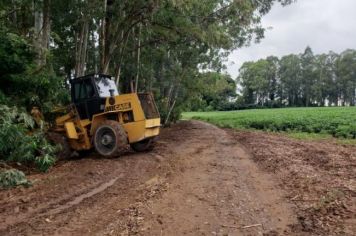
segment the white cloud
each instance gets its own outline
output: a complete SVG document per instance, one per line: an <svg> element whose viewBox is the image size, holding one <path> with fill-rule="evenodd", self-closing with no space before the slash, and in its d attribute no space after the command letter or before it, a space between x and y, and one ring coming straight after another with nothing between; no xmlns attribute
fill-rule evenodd
<svg viewBox="0 0 356 236"><path fill-rule="evenodd" d="M236 50L230 55L227 64L227 71L234 79L238 74L238 70L243 63L247 61L254 61L272 55L280 57L292 53L298 54L303 52L306 47L310 46L316 54L329 52L331 50L339 53L349 48L356 49L356 0L298 0L294 4L284 7L277 4L272 8L271 12L262 19L263 26L273 28L265 33L265 37L260 44L253 44L249 47Z"/></svg>

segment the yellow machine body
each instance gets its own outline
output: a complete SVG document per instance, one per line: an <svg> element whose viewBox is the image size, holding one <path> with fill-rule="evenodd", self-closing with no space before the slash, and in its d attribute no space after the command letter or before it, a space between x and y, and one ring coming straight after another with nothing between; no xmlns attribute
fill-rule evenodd
<svg viewBox="0 0 356 236"><path fill-rule="evenodd" d="M152 94L148 93L136 94L138 93L131 93L108 97L106 99L104 111L93 115L91 119L81 119L74 104L70 106L67 114L56 119L56 124L55 131L64 133L67 138L72 149L80 151L81 150L90 150L93 146L93 139L96 129L107 120L114 120L121 124L126 132L129 144L136 143L149 138L152 138L159 135L160 129L160 119Z"/></svg>

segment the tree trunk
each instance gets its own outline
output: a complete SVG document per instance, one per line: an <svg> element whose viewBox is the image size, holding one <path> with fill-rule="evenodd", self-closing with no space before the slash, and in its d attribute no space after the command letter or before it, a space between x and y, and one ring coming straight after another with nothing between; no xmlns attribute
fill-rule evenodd
<svg viewBox="0 0 356 236"><path fill-rule="evenodd" d="M107 45L106 47L107 35L107 23L106 25L107 18L106 13L107 15L107 0L103 0L104 2L104 12L105 16L102 18L101 22L100 37L99 41L100 59L100 64L101 70L103 69L105 62L106 55L106 51Z"/></svg>
<svg viewBox="0 0 356 236"><path fill-rule="evenodd" d="M48 49L49 47L50 29L50 7L51 1L49 0L44 0L43 4L43 20L42 39L42 45L41 45L43 49Z"/></svg>
<svg viewBox="0 0 356 236"><path fill-rule="evenodd" d="M38 66L44 66L46 63L46 55L49 47L50 31L50 7L51 1L49 0L44 0L41 9L40 7L36 5L36 0L34 3L34 35L33 42L37 55L36 62Z"/></svg>
<svg viewBox="0 0 356 236"><path fill-rule="evenodd" d="M175 106L176 102L176 98L175 98L168 112L166 119L164 123L164 125L167 125L169 121L170 116Z"/></svg>
<svg viewBox="0 0 356 236"><path fill-rule="evenodd" d="M40 9L36 4L36 0L34 3L34 31L33 44L36 52L37 52L36 62L39 66L41 63L41 59L40 61L41 55L41 42L40 44L41 33L43 26L43 9Z"/></svg>
<svg viewBox="0 0 356 236"><path fill-rule="evenodd" d="M141 31L142 25L140 22L138 30L138 40L137 47L138 45L137 52L137 70L135 82L135 91L137 94L138 90L138 85L140 69L140 65L141 43Z"/></svg>
<svg viewBox="0 0 356 236"><path fill-rule="evenodd" d="M171 99L173 98L172 93L173 95L174 84L172 83L168 91L167 98L168 98L167 101L167 105L166 109L168 110L171 103Z"/></svg>
<svg viewBox="0 0 356 236"><path fill-rule="evenodd" d="M117 88L119 88L119 85L121 73L121 64L117 66L115 73L115 83Z"/></svg>
<svg viewBox="0 0 356 236"><path fill-rule="evenodd" d="M81 61L81 68L80 66L81 71L80 72L82 77L85 73L86 69L86 65L88 52L87 47L88 49L89 32L89 22L87 21L83 23L84 25L84 34L83 47L81 57L80 63Z"/></svg>
<svg viewBox="0 0 356 236"><path fill-rule="evenodd" d="M129 35L129 33L126 37L124 42L122 46L120 51L119 60L116 66L115 77L115 82L117 87L119 87L119 83L121 74L121 65L123 60L124 52L125 51L128 40ZM123 33L124 33L123 30L121 33L123 38Z"/></svg>
<svg viewBox="0 0 356 236"><path fill-rule="evenodd" d="M130 34L131 32L138 23L140 23L140 20L133 22L127 29L122 30L123 32L118 33L109 40L106 40L106 45L107 51L105 52L105 56L103 59L104 64L102 66L102 71L103 73L107 73L109 70L110 64L119 45L120 45L125 42L125 41Z"/></svg>
<svg viewBox="0 0 356 236"><path fill-rule="evenodd" d="M356 91L355 93L356 88L352 88L351 96L350 101L350 106L355 106L355 102L356 98L355 99L356 95Z"/></svg>
<svg viewBox="0 0 356 236"><path fill-rule="evenodd" d="M16 7L17 7L15 3L15 0L11 0L12 5L13 9L13 11L11 15L11 19L13 23L17 28L18 26L17 18L17 14Z"/></svg>
<svg viewBox="0 0 356 236"><path fill-rule="evenodd" d="M97 51L95 35L97 32L93 30L92 32L91 30L91 36L92 40L91 41L91 45L90 47L94 48L95 52L98 52ZM96 53L95 53L94 66L94 72L97 73L98 73L100 64L99 65L100 61L100 55L99 57L99 58L98 58Z"/></svg>
<svg viewBox="0 0 356 236"><path fill-rule="evenodd" d="M85 19L82 24L81 31L77 41L77 46L75 71L75 77L83 76L85 72L85 68L87 56L87 49L89 33L89 22Z"/></svg>

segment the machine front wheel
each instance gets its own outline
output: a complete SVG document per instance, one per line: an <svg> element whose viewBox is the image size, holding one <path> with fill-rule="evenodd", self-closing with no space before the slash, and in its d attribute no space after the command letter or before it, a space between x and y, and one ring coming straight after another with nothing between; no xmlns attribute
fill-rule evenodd
<svg viewBox="0 0 356 236"><path fill-rule="evenodd" d="M153 144L154 144L153 138L147 138L149 139L145 139L141 141L135 143L131 143L130 145L133 150L139 152L147 151L152 149L153 148Z"/></svg>
<svg viewBox="0 0 356 236"><path fill-rule="evenodd" d="M97 128L94 137L94 146L96 150L100 155L108 157L113 157L117 156L125 150L126 150L128 143L127 135L124 129L117 121L107 120L101 125Z"/></svg>

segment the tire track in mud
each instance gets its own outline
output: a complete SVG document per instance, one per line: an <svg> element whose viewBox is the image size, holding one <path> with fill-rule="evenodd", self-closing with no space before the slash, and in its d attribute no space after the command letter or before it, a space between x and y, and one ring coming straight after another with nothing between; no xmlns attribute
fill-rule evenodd
<svg viewBox="0 0 356 236"><path fill-rule="evenodd" d="M75 206L79 204L84 200L93 196L105 190L109 187L112 186L119 177L117 177L109 181L102 183L92 189L88 193L87 191L73 194L73 196L65 196L65 197L52 202L48 202L47 204L32 210L31 209L25 214L18 216L17 215L11 216L7 216L5 220L0 226L0 231L5 230L8 226L12 225L16 225L25 221L29 218L36 217L45 217L57 214L67 209Z"/></svg>
<svg viewBox="0 0 356 236"><path fill-rule="evenodd" d="M274 184L270 176L258 170L249 156L232 137L222 130L216 127L202 122L193 121L189 123L194 127L193 132L189 132L189 139L175 148L180 151L179 166L184 169L170 181L170 187L162 196L162 200L149 203L151 211L155 212L155 217L143 223L142 227L143 231L135 232L144 235L204 235L208 234L219 235L240 235L279 234L288 234L289 230L288 225L296 223L296 219L290 205L283 200L283 193ZM120 229L114 229L110 232L120 232ZM142 217L147 218L147 214L143 213ZM242 227L256 225L250 228Z"/></svg>

